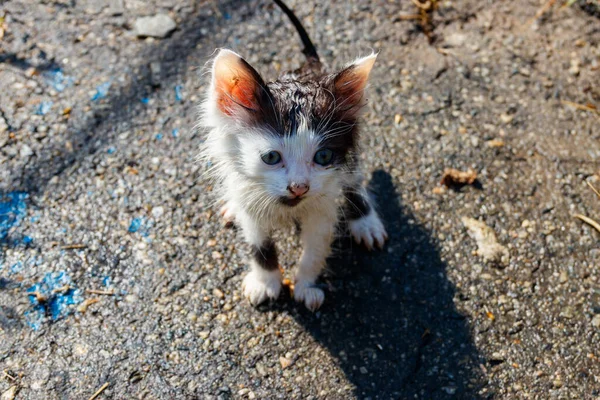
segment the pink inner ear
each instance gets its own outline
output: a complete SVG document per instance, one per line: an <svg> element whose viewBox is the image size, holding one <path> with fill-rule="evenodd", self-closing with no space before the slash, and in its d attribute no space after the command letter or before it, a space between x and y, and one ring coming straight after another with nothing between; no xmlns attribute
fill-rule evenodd
<svg viewBox="0 0 600 400"><path fill-rule="evenodd" d="M344 108L350 108L362 105L364 90L367 84L369 75L377 56L373 55L359 60L339 73L334 82L335 86L335 92L338 103Z"/></svg>
<svg viewBox="0 0 600 400"><path fill-rule="evenodd" d="M246 63L236 54L230 51L222 50L215 60L213 71L214 86L216 93L217 105L220 111L228 115L232 115L236 107L242 106L248 109L254 110L258 110L258 102L256 96L258 91L259 85L254 76L250 66Z"/></svg>

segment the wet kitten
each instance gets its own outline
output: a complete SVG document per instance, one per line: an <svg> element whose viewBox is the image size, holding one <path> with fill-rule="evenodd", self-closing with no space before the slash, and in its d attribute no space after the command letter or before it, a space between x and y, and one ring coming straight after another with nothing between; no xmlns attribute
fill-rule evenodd
<svg viewBox="0 0 600 400"><path fill-rule="evenodd" d="M210 86L202 107L201 123L208 131L202 155L213 162L212 173L225 203L221 214L227 219L236 221L251 248L250 269L243 282L244 295L255 305L279 296L282 278L279 267L276 248L271 236L274 229L296 222L301 225L301 240L304 250L295 276L294 299L314 311L324 302L324 292L314 284L326 264L340 212L337 199L344 195L346 202L344 213L352 235L357 243L363 243L368 248L383 247L387 234L356 172L359 135L358 118L365 101L364 91L377 55L360 58L338 72L329 74L324 71L313 45L295 16L280 1L276 1L296 26L304 43L307 62L303 67L268 83L240 56L229 50L221 49L212 62Z"/></svg>

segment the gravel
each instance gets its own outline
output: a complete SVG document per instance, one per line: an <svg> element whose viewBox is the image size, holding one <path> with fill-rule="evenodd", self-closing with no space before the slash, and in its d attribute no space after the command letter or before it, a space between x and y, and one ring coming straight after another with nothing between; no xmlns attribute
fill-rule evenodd
<svg viewBox="0 0 600 400"><path fill-rule="evenodd" d="M137 19L134 25L134 29L138 37L146 37L163 38L170 34L174 30L176 29L176 24L170 16L163 14L159 14L151 17L142 17Z"/></svg>
<svg viewBox="0 0 600 400"><path fill-rule="evenodd" d="M436 40L431 47L415 22L397 17L415 12L412 2L289 2L305 25L326 64L334 69L372 50L380 51L371 82L362 139L364 169L391 238L383 252L369 253L353 244L342 230L322 283L327 290L324 307L312 315L284 293L277 302L253 308L243 299L240 287L248 248L235 231L223 228L210 184L201 177L206 166L195 160L204 135L194 129L198 103L207 83L202 68L216 47L229 47L240 53L268 78L301 63L301 45L288 20L267 1L46 1L5 1L0 56L0 200L13 214L0 215L2 242L0 252L0 372L0 395L17 399L87 398L108 383L99 398L182 399L270 398L301 399L592 398L600 394L598 353L600 302L598 232L571 216L577 213L599 219L600 203L584 181L599 187L600 130L596 113L571 104L600 104L596 82L600 63L598 19L576 6L554 11L530 23L540 2L442 2L434 20ZM461 221L464 216L486 224L509 255L505 267L484 263ZM178 27L166 38L137 38L136 20L167 14ZM287 278L301 254L295 233L281 231L277 241ZM450 189L438 184L446 168L476 171L479 184ZM45 300L33 294L36 288L46 291Z"/></svg>

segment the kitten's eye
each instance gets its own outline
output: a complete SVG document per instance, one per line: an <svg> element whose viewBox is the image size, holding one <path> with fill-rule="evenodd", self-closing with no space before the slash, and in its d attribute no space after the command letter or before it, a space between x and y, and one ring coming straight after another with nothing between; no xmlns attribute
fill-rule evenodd
<svg viewBox="0 0 600 400"><path fill-rule="evenodd" d="M333 160L333 151L329 149L321 149L315 153L314 160L314 162L322 166L326 166L330 164Z"/></svg>
<svg viewBox="0 0 600 400"><path fill-rule="evenodd" d="M278 164L281 160L281 154L276 151L271 151L267 153L266 153L261 156L261 158L265 163L269 165L273 165Z"/></svg>

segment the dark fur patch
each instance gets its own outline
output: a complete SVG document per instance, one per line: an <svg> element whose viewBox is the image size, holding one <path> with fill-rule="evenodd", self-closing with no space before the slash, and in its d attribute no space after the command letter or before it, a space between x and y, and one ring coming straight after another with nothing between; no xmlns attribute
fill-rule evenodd
<svg viewBox="0 0 600 400"><path fill-rule="evenodd" d="M297 80L295 75L286 75L277 81L267 84L269 92L272 96L277 121L270 120L265 122L267 126L274 129L274 133L278 135L296 135L300 118L305 119L309 128L319 135L324 136L323 146L332 149L335 156L334 165L344 165L350 161L348 157L356 148L358 143L358 130L356 114L351 112L338 101L333 93L334 76L315 76L308 74L303 81Z"/></svg>
<svg viewBox="0 0 600 400"><path fill-rule="evenodd" d="M344 195L346 199L346 211L345 215L348 220L354 220L359 219L369 214L371 210L371 208L368 202L362 194L353 189L348 188L344 190Z"/></svg>
<svg viewBox="0 0 600 400"><path fill-rule="evenodd" d="M290 198L283 196L279 198L280 203L288 206L293 207L299 204L303 199L302 197Z"/></svg>
<svg viewBox="0 0 600 400"><path fill-rule="evenodd" d="M276 248L274 243L270 238L260 246L252 246L252 255L258 264L264 269L270 271L276 270L278 267L278 258Z"/></svg>

